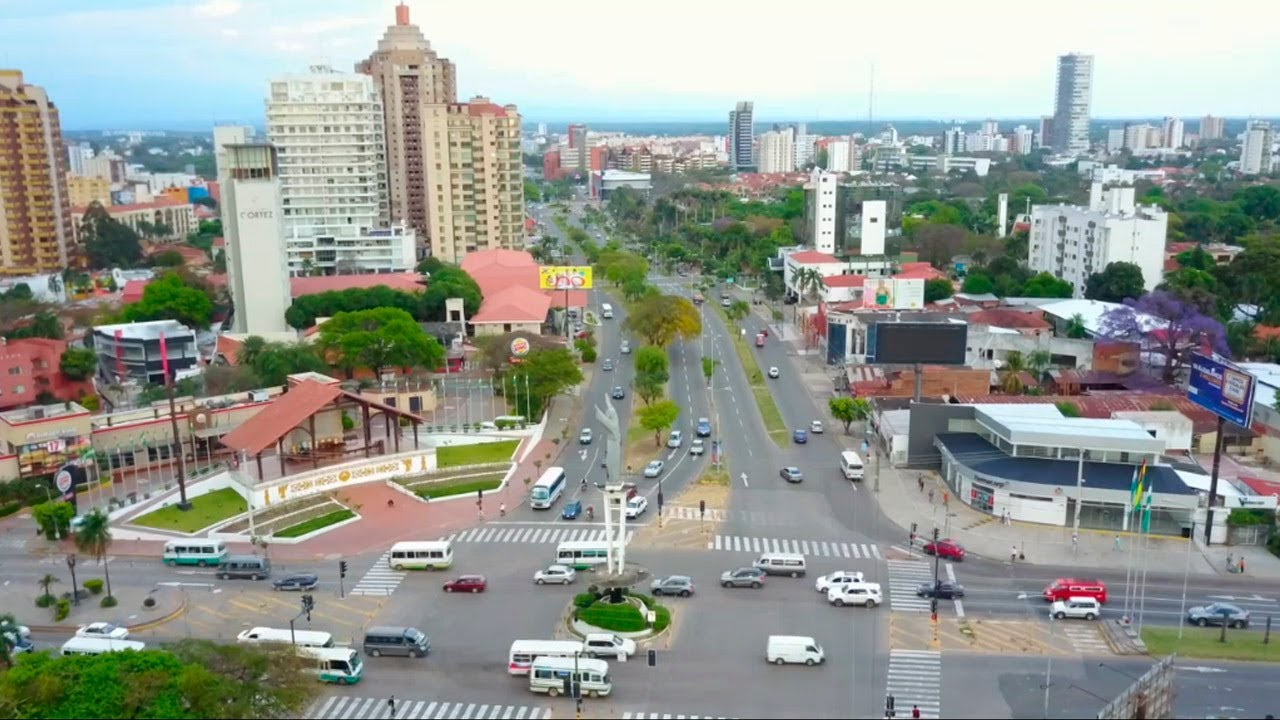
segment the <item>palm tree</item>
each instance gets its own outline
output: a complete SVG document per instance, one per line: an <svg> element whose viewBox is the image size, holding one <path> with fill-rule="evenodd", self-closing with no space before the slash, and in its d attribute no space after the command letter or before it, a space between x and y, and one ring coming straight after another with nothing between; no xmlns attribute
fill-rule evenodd
<svg viewBox="0 0 1280 720"><path fill-rule="evenodd" d="M250 367L254 366L258 358L267 346L267 341L260 336L252 335L243 340L236 354L236 360L238 364Z"/></svg>
<svg viewBox="0 0 1280 720"><path fill-rule="evenodd" d="M75 534L75 543L80 552L93 557L104 566L107 593L106 599L112 598L111 583L109 573L109 564L106 560L106 555L112 542L109 520L99 507L85 516L82 523Z"/></svg>
<svg viewBox="0 0 1280 720"><path fill-rule="evenodd" d="M729 307L725 309L725 313L731 321L738 323L750 313L750 306L746 301L736 300Z"/></svg>
<svg viewBox="0 0 1280 720"><path fill-rule="evenodd" d="M1052 363L1052 357L1049 351L1043 350L1038 350L1030 353L1026 359L1026 364L1027 368L1032 374L1038 383L1041 381L1045 372Z"/></svg>
<svg viewBox="0 0 1280 720"><path fill-rule="evenodd" d="M1074 339L1084 339L1087 335L1087 329L1082 314L1077 313L1070 318L1067 323L1065 329L1066 337Z"/></svg>
<svg viewBox="0 0 1280 720"><path fill-rule="evenodd" d="M1027 360L1020 351L1009 351L1006 356L1000 372L1000 389L1008 394L1018 394L1022 392L1024 386L1020 374L1028 368Z"/></svg>
<svg viewBox="0 0 1280 720"><path fill-rule="evenodd" d="M60 581L59 578L51 574L46 574L37 582L43 589L43 596L47 597L51 596L51 585Z"/></svg>

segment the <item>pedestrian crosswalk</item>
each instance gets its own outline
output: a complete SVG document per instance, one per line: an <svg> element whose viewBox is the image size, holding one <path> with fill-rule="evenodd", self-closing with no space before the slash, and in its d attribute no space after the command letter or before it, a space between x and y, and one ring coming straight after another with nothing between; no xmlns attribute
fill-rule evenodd
<svg viewBox="0 0 1280 720"><path fill-rule="evenodd" d="M918 612L929 612L931 608L931 600L917 596L918 585L934 582L932 563L921 561L888 560L890 608L895 611Z"/></svg>
<svg viewBox="0 0 1280 720"><path fill-rule="evenodd" d="M690 714L678 714L651 712L623 712L622 716L623 720L723 720L727 720L726 716L714 716Z"/></svg>
<svg viewBox="0 0 1280 720"><path fill-rule="evenodd" d="M306 717L318 720L343 719L366 720L392 719L399 720L544 720L551 718L551 708L545 707L403 699L394 699L394 716L390 697L371 698L344 696L334 696L316 702L311 708Z"/></svg>
<svg viewBox="0 0 1280 720"><path fill-rule="evenodd" d="M725 535L715 535L708 541L707 549L714 550L758 553L765 552L785 552L798 553L812 557L825 557L859 559L881 559L880 551L876 545L865 543L764 538L749 536Z"/></svg>
<svg viewBox="0 0 1280 720"><path fill-rule="evenodd" d="M886 695L893 697L896 717L913 717L913 708L919 708L921 718L940 718L941 692L941 653L937 651L891 650L887 673Z"/></svg>
<svg viewBox="0 0 1280 720"><path fill-rule="evenodd" d="M390 595L404 579L407 573L391 569L388 561L390 554L389 550L382 555L351 590L349 594L354 595Z"/></svg>
<svg viewBox="0 0 1280 720"><path fill-rule="evenodd" d="M1092 623L1084 624L1067 621L1057 624L1077 652L1083 654L1111 654L1110 647L1099 633L1099 629Z"/></svg>
<svg viewBox="0 0 1280 720"><path fill-rule="evenodd" d="M27 538L20 538L10 535L0 538L0 547L15 549L24 549L27 544Z"/></svg>
<svg viewBox="0 0 1280 720"><path fill-rule="evenodd" d="M713 509L707 509L703 515L698 507L673 505L666 505L663 509L664 518L675 519L712 522L721 522L728 519L730 511Z"/></svg>
<svg viewBox="0 0 1280 720"><path fill-rule="evenodd" d="M445 539L453 542L466 543L502 543L525 544L545 544L572 541L602 542L605 538L605 530L601 528L565 525L564 527L556 526L524 527L500 526L474 528L449 535ZM626 540L629 544L634 534L634 531L628 531Z"/></svg>

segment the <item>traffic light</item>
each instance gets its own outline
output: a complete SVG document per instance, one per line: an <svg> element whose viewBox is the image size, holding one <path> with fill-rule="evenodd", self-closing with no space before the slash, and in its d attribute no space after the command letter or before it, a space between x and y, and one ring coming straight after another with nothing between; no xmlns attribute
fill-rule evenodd
<svg viewBox="0 0 1280 720"><path fill-rule="evenodd" d="M657 657L656 650L652 649L647 650L647 662L649 667L656 667L657 663Z"/></svg>
<svg viewBox="0 0 1280 720"><path fill-rule="evenodd" d="M935 527L933 530L933 540L936 542L939 538L939 529Z"/></svg>
<svg viewBox="0 0 1280 720"><path fill-rule="evenodd" d="M345 578L347 571L347 562L344 560L340 560L339 563L340 578Z"/></svg>
<svg viewBox="0 0 1280 720"><path fill-rule="evenodd" d="M886 718L892 718L896 716L895 707L896 702L894 696L891 694L886 696L885 715Z"/></svg>
<svg viewBox="0 0 1280 720"><path fill-rule="evenodd" d="M563 694L568 697L572 697L572 682L570 676L565 676L562 678L563 686Z"/></svg>

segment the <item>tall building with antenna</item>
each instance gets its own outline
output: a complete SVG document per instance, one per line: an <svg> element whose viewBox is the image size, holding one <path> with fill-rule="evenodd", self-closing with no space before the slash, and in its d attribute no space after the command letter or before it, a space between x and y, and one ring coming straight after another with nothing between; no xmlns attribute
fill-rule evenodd
<svg viewBox="0 0 1280 720"><path fill-rule="evenodd" d="M1090 149L1089 130L1091 97L1093 73L1093 55L1073 54L1061 55L1058 59L1055 93L1055 108L1051 128L1051 147L1054 152L1068 154L1084 154Z"/></svg>
<svg viewBox="0 0 1280 720"><path fill-rule="evenodd" d="M753 103L749 101L737 102L735 109L729 113L728 142L728 150L730 165L734 170L749 169L755 166L752 150L753 142Z"/></svg>

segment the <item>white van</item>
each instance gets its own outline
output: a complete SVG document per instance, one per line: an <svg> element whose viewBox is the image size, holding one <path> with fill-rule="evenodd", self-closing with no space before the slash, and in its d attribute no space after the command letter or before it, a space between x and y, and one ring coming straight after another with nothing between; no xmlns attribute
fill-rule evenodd
<svg viewBox="0 0 1280 720"><path fill-rule="evenodd" d="M248 644L274 643L279 644L291 644L301 647L310 647L331 648L335 646L332 635L327 632L307 630L295 630L265 627L255 627L248 630L243 631L237 635L238 642Z"/></svg>
<svg viewBox="0 0 1280 720"><path fill-rule="evenodd" d="M864 465L862 460L856 452L850 451L841 452L841 461L840 466L845 478L849 480L862 480L864 477Z"/></svg>
<svg viewBox="0 0 1280 720"><path fill-rule="evenodd" d="M770 575L786 575L794 578L804 576L806 572L806 561L803 555L796 553L775 552L777 553L763 553L752 565Z"/></svg>
<svg viewBox="0 0 1280 720"><path fill-rule="evenodd" d="M603 303L601 306L601 313L603 318L607 319L611 319L614 317L614 313L612 305L608 303Z"/></svg>
<svg viewBox="0 0 1280 720"><path fill-rule="evenodd" d="M822 646L818 644L814 638L803 636L769 636L767 646L767 658L768 662L780 665L787 663L802 663L809 666L823 663L825 659L825 654Z"/></svg>
<svg viewBox="0 0 1280 720"><path fill-rule="evenodd" d="M62 646L60 652L63 656L76 655L98 655L111 652L118 652L127 650L142 651L145 647L145 642L118 639L81 637L77 636L69 639Z"/></svg>
<svg viewBox="0 0 1280 720"><path fill-rule="evenodd" d="M583 695L590 697L602 697L611 694L612 684L608 671L608 662L599 659L564 657L536 657L529 671L530 691L543 692L555 697L564 691L564 678L571 678L580 684L580 690Z"/></svg>

